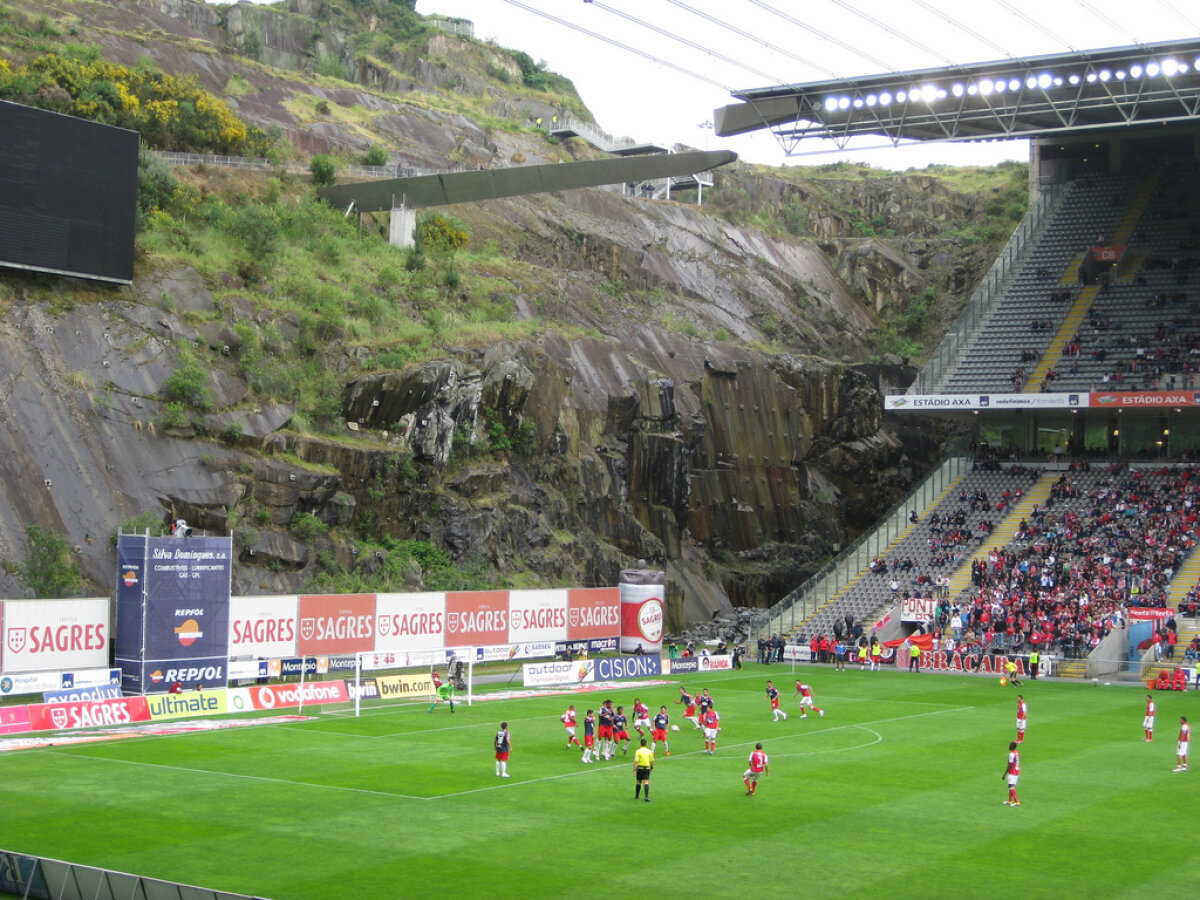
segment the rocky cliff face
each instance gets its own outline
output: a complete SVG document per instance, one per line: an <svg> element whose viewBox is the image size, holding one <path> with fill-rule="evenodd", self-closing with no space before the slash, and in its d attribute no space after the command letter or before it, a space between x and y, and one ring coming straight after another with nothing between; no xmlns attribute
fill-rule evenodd
<svg viewBox="0 0 1200 900"><path fill-rule="evenodd" d="M427 540L459 559L481 560L506 579L536 583L609 584L638 557L675 568L676 622L705 617L719 605L769 603L896 495L926 461L910 459L901 440L881 424L880 398L868 378L852 366L761 353L644 327L602 338L568 339L550 333L535 342L498 345L398 371L348 379L342 399L347 438L302 436L286 430L288 408L237 408L246 386L216 369L209 380L219 407L209 430L238 421L238 446L154 428L177 341L205 339L181 318L182 310L208 308L212 296L185 272L54 315L41 303L10 299L0 337L4 403L0 556L20 558L23 526L35 521L69 534L86 573L102 590L112 579L114 523L148 509L223 534L233 527L240 556L233 589L245 593L301 591L325 552L351 568L378 564L357 553L353 527L368 517L374 534ZM344 534L303 543L285 531L297 512L309 512ZM519 448L494 449L489 422L527 438ZM24 586L10 576L0 582L4 595L23 596ZM154 302L166 283L171 284L171 313Z"/></svg>

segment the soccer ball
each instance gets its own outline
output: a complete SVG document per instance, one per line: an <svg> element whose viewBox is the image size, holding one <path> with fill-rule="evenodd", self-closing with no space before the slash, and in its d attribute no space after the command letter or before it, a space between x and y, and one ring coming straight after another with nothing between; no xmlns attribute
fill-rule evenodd
<svg viewBox="0 0 1200 900"><path fill-rule="evenodd" d="M679 731L680 729L678 725L677 724L673 724L672 726L671 724L671 730L675 731Z"/></svg>
<svg viewBox="0 0 1200 900"><path fill-rule="evenodd" d="M1000 686L1006 686L1008 683L1007 679L1002 677L999 682Z"/></svg>

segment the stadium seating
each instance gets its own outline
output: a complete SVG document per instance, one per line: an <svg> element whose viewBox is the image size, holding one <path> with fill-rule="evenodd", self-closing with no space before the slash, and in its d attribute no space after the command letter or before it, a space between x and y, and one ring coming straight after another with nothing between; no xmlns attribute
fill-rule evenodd
<svg viewBox="0 0 1200 900"><path fill-rule="evenodd" d="M1079 290L1077 269L1085 251L1113 233L1125 214L1138 179L1131 176L1094 176L1073 182L1046 225L1041 236L1027 247L1024 259L1018 262L993 309L943 382L940 391L948 393L1005 392L1020 391L1034 364L1049 349ZM1022 350L1029 358L1022 361Z"/></svg>

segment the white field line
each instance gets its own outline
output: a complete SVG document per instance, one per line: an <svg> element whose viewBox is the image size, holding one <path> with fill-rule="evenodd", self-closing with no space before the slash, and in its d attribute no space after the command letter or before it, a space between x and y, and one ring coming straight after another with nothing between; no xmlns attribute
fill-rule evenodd
<svg viewBox="0 0 1200 900"><path fill-rule="evenodd" d="M553 781L605 771L625 770L625 765L610 766L600 765L592 769L583 769L551 776L507 782L484 787L426 797L376 790L315 783L154 763L150 763L59 751L58 755L80 759L217 777L296 787L308 787L323 790L418 801L431 801L444 800L526 784ZM807 732L773 738L771 742L853 728L871 730L865 726L877 725L937 715L973 710L974 706L969 706L886 718L865 723L856 723L832 727L815 732ZM726 746L724 750L754 746L755 741L749 741ZM696 750L681 754L672 758L700 757L703 751ZM862 746L870 746L881 741L881 736L878 740ZM477 724L457 727L478 727Z"/></svg>

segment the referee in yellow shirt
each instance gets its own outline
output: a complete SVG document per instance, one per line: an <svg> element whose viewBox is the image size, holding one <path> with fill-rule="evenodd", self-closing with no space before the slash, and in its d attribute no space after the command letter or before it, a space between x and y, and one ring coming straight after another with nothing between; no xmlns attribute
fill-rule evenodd
<svg viewBox="0 0 1200 900"><path fill-rule="evenodd" d="M635 758L634 765L636 781L635 792L635 802L644 789L644 802L650 802L650 775L654 765L654 753L647 745L647 739L642 739L639 747L635 752Z"/></svg>

